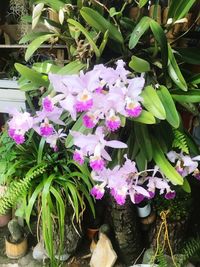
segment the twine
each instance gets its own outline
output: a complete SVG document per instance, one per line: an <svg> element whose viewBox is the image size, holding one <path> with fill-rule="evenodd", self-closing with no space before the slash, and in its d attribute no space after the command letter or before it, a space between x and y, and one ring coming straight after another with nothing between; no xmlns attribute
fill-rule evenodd
<svg viewBox="0 0 200 267"><path fill-rule="evenodd" d="M155 260L158 255L160 247L160 238L162 230L164 231L164 240L162 248L162 250L163 252L166 244L167 242L168 248L169 248L172 260L175 267L178 267L175 261L174 255L172 249L169 238L168 228L167 221L167 216L171 210L161 211L160 215L162 222L160 226L156 240L156 251L153 257L152 258L150 263L151 265L154 264Z"/></svg>

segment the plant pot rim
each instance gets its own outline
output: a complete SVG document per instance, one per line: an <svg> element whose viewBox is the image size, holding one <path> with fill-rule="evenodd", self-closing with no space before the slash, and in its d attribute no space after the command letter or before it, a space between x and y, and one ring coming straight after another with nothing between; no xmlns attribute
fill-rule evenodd
<svg viewBox="0 0 200 267"><path fill-rule="evenodd" d="M24 242L24 240L28 239L27 238L27 234L25 233L21 239L17 242L12 242L10 239L11 234L7 234L5 237L6 241L11 244L14 245L18 245Z"/></svg>

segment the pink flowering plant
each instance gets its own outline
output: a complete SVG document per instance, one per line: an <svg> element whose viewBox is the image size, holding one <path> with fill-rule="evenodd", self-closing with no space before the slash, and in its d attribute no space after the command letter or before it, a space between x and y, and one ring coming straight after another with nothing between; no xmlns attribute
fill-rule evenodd
<svg viewBox="0 0 200 267"><path fill-rule="evenodd" d="M152 126L152 133L147 127L153 124L160 125L169 123L174 124L167 116L166 111L155 89L151 86L145 86L145 75L136 76L127 69L124 61L118 60L115 67L108 67L102 64L96 65L91 70L70 75L62 75L54 73L49 73L49 82L52 89L50 94L42 97L40 110L33 115L27 112L16 111L11 113L12 117L8 123L9 127L8 134L18 145L24 143L26 139L26 133L33 129L56 153L59 141L65 142L66 149L73 154L73 160L79 165L88 164L91 171L91 177L96 183L89 193L97 199L102 199L106 188L119 205L123 205L128 195L134 204L140 203L145 198L150 199L154 197L156 192L162 193L167 200L175 197L174 186L183 184L185 177L191 174L199 179L198 162L199 156L192 158L188 155L180 154L172 151L165 155L159 143L160 136L156 137L155 130ZM71 120L72 128L67 127L65 117ZM160 87L159 94L166 94L165 88ZM152 94L156 102L151 100ZM171 160L173 167L169 162Z"/></svg>

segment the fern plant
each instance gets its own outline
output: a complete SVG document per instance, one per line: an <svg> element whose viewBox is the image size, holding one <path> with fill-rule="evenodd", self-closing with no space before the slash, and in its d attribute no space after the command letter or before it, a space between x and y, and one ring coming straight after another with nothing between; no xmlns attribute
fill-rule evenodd
<svg viewBox="0 0 200 267"><path fill-rule="evenodd" d="M172 146L173 148L177 148L188 154L189 154L189 150L185 134L176 129L173 129L174 137L174 138Z"/></svg>
<svg viewBox="0 0 200 267"><path fill-rule="evenodd" d="M45 172L46 168L46 166L45 164L41 164L30 169L29 171L24 178L24 179L18 181L14 181L12 182L3 196L0 200L0 214L2 214L6 213L6 211L15 205L23 195L27 192L31 185L31 181L38 176Z"/></svg>
<svg viewBox="0 0 200 267"><path fill-rule="evenodd" d="M200 256L200 236L195 237L197 238L191 238L185 245L180 253L182 256L179 260L178 265L179 267L183 267L187 261L188 261L193 257L197 255Z"/></svg>

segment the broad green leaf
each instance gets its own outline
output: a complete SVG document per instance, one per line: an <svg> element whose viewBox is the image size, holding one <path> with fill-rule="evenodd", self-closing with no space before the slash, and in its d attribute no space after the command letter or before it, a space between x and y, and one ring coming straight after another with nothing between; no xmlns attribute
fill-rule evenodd
<svg viewBox="0 0 200 267"><path fill-rule="evenodd" d="M168 47L168 52L169 56L168 69L169 75L174 82L178 87L184 91L187 91L187 84L179 68L175 58L174 56L171 48L169 44Z"/></svg>
<svg viewBox="0 0 200 267"><path fill-rule="evenodd" d="M60 68L60 69L57 73L57 74L66 75L66 74L69 75L76 74L80 72L80 70L84 69L86 66L87 65L82 63L78 60L74 61L73 61L64 66L65 67Z"/></svg>
<svg viewBox="0 0 200 267"><path fill-rule="evenodd" d="M174 21L178 20L182 18L188 13L190 9L196 1L197 0L178 0L180 1L175 0L171 0L171 3L169 7L168 18L173 18Z"/></svg>
<svg viewBox="0 0 200 267"><path fill-rule="evenodd" d="M139 0L139 7L141 8L146 5L146 3L149 1L147 0Z"/></svg>
<svg viewBox="0 0 200 267"><path fill-rule="evenodd" d="M19 44L23 44L33 40L41 36L43 36L49 34L49 32L32 32L28 34L27 34L20 39Z"/></svg>
<svg viewBox="0 0 200 267"><path fill-rule="evenodd" d="M80 12L85 21L92 27L96 28L95 29L104 33L108 30L109 34L109 38L110 38L122 44L124 42L123 37L121 33L118 29L117 27L116 27L112 24L96 11L92 9L87 7L83 7Z"/></svg>
<svg viewBox="0 0 200 267"><path fill-rule="evenodd" d="M200 84L200 74L197 74L193 76L189 79L188 83L189 82L190 82L195 85L198 84Z"/></svg>
<svg viewBox="0 0 200 267"><path fill-rule="evenodd" d="M137 24L134 29L130 37L129 44L129 48L132 49L136 46L142 35L149 29L151 18L150 18L146 16L144 16Z"/></svg>
<svg viewBox="0 0 200 267"><path fill-rule="evenodd" d="M73 25L79 29L85 36L93 49L96 56L98 58L100 57L100 53L98 48L93 40L93 39L91 35L80 23L72 19L68 19L68 21L67 19L68 23Z"/></svg>
<svg viewBox="0 0 200 267"><path fill-rule="evenodd" d="M174 100L179 102L194 103L199 103L200 101L200 89L193 89L191 90L190 90L186 92L181 92L177 90L172 91L172 96Z"/></svg>
<svg viewBox="0 0 200 267"><path fill-rule="evenodd" d="M131 60L129 63L129 67L133 69L135 71L141 73L150 71L150 64L145 60L135 56L133 56L132 55Z"/></svg>
<svg viewBox="0 0 200 267"><path fill-rule="evenodd" d="M157 118L162 119L160 120L166 119L166 113L162 103L157 94L156 90L151 86L146 86L148 87L145 87L141 94L141 98L142 97L144 101L143 102L143 106L153 115Z"/></svg>
<svg viewBox="0 0 200 267"><path fill-rule="evenodd" d="M182 186L183 190L188 193L191 193L191 188L189 183L187 179L188 178L184 178L184 182Z"/></svg>
<svg viewBox="0 0 200 267"><path fill-rule="evenodd" d="M152 148L151 139L150 139L148 130L147 126L143 124L135 123L134 125L135 135L140 148L140 149L144 155L147 161L151 161L152 159Z"/></svg>
<svg viewBox="0 0 200 267"><path fill-rule="evenodd" d="M142 123L147 124L155 124L156 122L155 118L150 112L143 110L140 116L136 118L126 118L133 121Z"/></svg>
<svg viewBox="0 0 200 267"><path fill-rule="evenodd" d="M45 74L49 74L50 72L53 73L57 73L60 69L60 67L49 62L44 62L40 63L34 63L33 67L32 68L38 72L41 73Z"/></svg>
<svg viewBox="0 0 200 267"><path fill-rule="evenodd" d="M140 149L140 152L136 155L135 159L137 166L139 170L139 171L143 171L146 167L147 160L146 162L145 154L144 156L142 149L141 151Z"/></svg>
<svg viewBox="0 0 200 267"><path fill-rule="evenodd" d="M15 67L18 72L24 77L28 80L32 82L39 87L40 86L48 87L49 83L47 77L44 76L40 73L36 72L36 71L25 66L21 64L17 63L15 63Z"/></svg>
<svg viewBox="0 0 200 267"><path fill-rule="evenodd" d="M25 60L28 61L33 54L40 46L42 44L46 41L50 39L52 37L56 35L53 33L49 34L48 34L40 36L33 40L29 45L26 51L25 56Z"/></svg>
<svg viewBox="0 0 200 267"><path fill-rule="evenodd" d="M166 119L174 128L178 128L180 123L180 118L173 100L171 95L168 90L165 86L160 86L158 91L157 92L158 95L165 109L166 113Z"/></svg>
<svg viewBox="0 0 200 267"><path fill-rule="evenodd" d="M161 170L171 182L175 185L183 185L183 178L175 169L169 162L165 156L157 140L153 139L152 141L153 147L153 158L156 164L157 165L159 166Z"/></svg>
<svg viewBox="0 0 200 267"><path fill-rule="evenodd" d="M150 23L150 27L153 33L155 39L158 43L161 49L162 62L164 70L167 66L168 62L168 48L166 34L165 34L163 29L155 20L151 20Z"/></svg>

